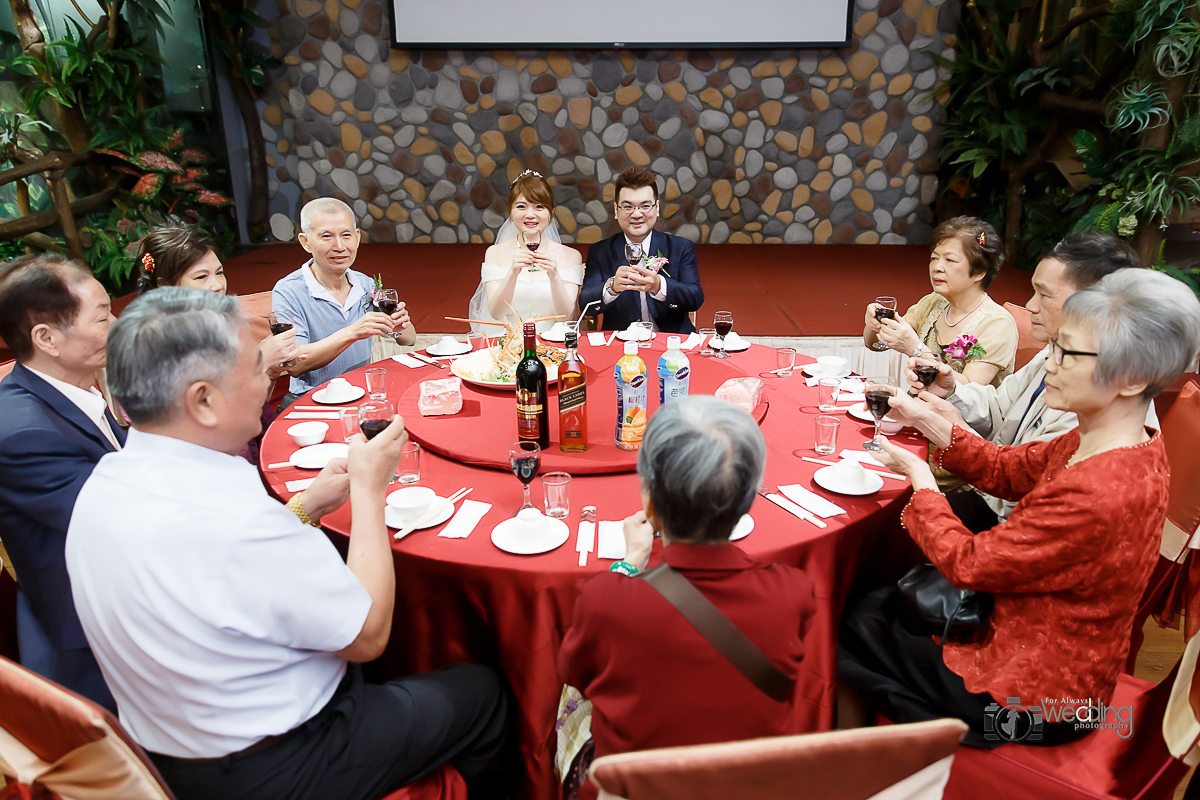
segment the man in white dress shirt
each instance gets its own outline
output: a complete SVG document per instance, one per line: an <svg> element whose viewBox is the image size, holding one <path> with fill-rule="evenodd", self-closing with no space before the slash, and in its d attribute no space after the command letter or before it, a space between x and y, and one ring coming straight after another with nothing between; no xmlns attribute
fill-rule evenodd
<svg viewBox="0 0 1200 800"><path fill-rule="evenodd" d="M19 585L17 624L21 661L26 667L114 711L117 707L87 642L72 601L64 554L68 524L78 492L101 457L122 447L126 437L95 386L98 369L104 367L106 339L112 317L107 292L82 265L55 255L23 257L0 267L0 336L16 355L16 365L0 385L0 537L12 561Z"/></svg>
<svg viewBox="0 0 1200 800"><path fill-rule="evenodd" d="M271 797L372 800L449 761L470 781L494 757L504 738L506 702L499 680L487 667L460 664L376 686L366 685L356 664L378 658L389 639L396 579L383 515L386 488L407 437L400 418L370 442L361 437L351 442L349 460L331 463L286 507L268 496L256 470L236 453L260 429L259 412L270 384L259 350L233 299L198 290L169 288L146 294L129 307L110 331L109 385L133 424L125 449L101 461L81 491L70 525L66 557L80 620L120 708L122 723L151 756L179 800L230 800ZM315 522L348 499L354 515L345 563Z"/></svg>
<svg viewBox="0 0 1200 800"><path fill-rule="evenodd" d="M1044 348L1023 367L995 386L971 383L945 365L939 365L939 377L921 398L934 405L950 420L1000 445L1019 445L1034 441L1049 441L1078 426L1075 413L1048 408L1043 395L1049 347ZM1119 269L1142 266L1136 253L1126 242L1100 232L1069 234L1042 257L1032 277L1033 295L1026 307L1032 314L1032 337L1039 342L1048 342L1057 336L1063 303L1072 295ZM989 529L1008 516L1016 504L974 490L947 495L952 507L967 526L976 532ZM922 387L911 368L922 359L910 359L908 378L914 389ZM1159 427L1152 403L1147 418L1147 426Z"/></svg>

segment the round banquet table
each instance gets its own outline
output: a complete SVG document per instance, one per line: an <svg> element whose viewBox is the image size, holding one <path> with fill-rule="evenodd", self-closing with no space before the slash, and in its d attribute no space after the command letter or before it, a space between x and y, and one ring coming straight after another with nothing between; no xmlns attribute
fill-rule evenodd
<svg viewBox="0 0 1200 800"><path fill-rule="evenodd" d="M580 351L587 365L589 452L565 454L557 448L557 384L550 385L552 444L543 457L542 473L561 468L572 473L568 542L547 554L520 557L501 551L490 540L491 529L514 514L521 501L521 485L505 466L509 445L517 440L514 392L463 384L463 410L455 416L421 418L416 409L417 387L420 381L449 377L450 371L427 366L411 368L390 360L371 365L387 367L387 394L410 425L410 436L424 444L420 483L446 496L465 486L474 488L470 499L493 505L467 539L438 538L442 525L416 532L391 545L398 581L392 636L383 660L389 676L410 674L461 661L489 664L503 673L513 690L523 776L522 796L547 800L560 794L553 770L556 710L561 687L554 659L572 618L578 583L613 564L592 554L581 568L574 545L582 506L597 505L597 520L621 520L641 508L635 456L612 446L615 424L614 364L622 353L620 340L607 347L581 343ZM754 558L802 567L813 580L818 609L806 639L806 656L795 702L798 730L827 730L835 719L837 622L859 566L876 568L890 550L886 532L894 529L909 492L909 482L887 479L879 493L864 497L836 496L817 487L812 474L821 467L792 453L813 456L817 389L807 387L799 366L789 378L774 376L775 349L754 344L724 360L689 352L692 394L712 394L726 378L749 374L763 379L763 403L755 411L768 444L764 489L797 483L838 503L847 513L830 518L822 530L758 496L750 512L756 523L752 533L737 544ZM285 413L271 425L262 442L261 464L284 463L297 448L285 430L297 421ZM285 466L263 471L270 491L284 502L291 497L285 482L313 476L314 472ZM860 450L872 427L841 413L837 448ZM344 554L350 530L349 503L321 520L325 529ZM666 334L658 334L650 347L639 350L651 373L649 411L658 407L656 364L666 345ZM892 439L919 453L926 447L924 439L905 431ZM331 419L327 442L342 441L341 423ZM362 368L344 375L355 386L365 386ZM540 482L534 482L531 496L541 505ZM650 564L658 563L660 545L656 545ZM312 404L311 393L296 404Z"/></svg>

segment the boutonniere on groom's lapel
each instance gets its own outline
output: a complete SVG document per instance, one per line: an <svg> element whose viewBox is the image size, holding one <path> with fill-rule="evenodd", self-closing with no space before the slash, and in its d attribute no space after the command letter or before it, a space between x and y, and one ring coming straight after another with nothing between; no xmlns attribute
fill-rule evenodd
<svg viewBox="0 0 1200 800"><path fill-rule="evenodd" d="M655 257L651 257L643 255L641 263L642 267L656 273L660 273L668 277L671 277L669 273L665 268L669 261L660 250Z"/></svg>

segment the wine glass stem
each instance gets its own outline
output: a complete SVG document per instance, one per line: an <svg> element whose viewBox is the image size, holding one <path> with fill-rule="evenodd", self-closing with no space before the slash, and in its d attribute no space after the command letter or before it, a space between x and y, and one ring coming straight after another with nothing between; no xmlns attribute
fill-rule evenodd
<svg viewBox="0 0 1200 800"><path fill-rule="evenodd" d="M873 444L879 449L881 449L880 436L881 419L876 419L874 423L874 429Z"/></svg>
<svg viewBox="0 0 1200 800"><path fill-rule="evenodd" d="M533 507L530 495L530 488L529 484L523 484L523 501L522 508L529 508Z"/></svg>

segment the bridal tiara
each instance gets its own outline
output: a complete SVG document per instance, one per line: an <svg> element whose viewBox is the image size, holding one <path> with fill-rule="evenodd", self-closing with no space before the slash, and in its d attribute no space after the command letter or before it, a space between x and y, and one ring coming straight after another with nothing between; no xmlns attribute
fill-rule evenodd
<svg viewBox="0 0 1200 800"><path fill-rule="evenodd" d="M511 185L515 185L516 182L527 175L532 175L544 180L544 177L538 172L531 169L527 169L519 174L516 179L513 180Z"/></svg>

